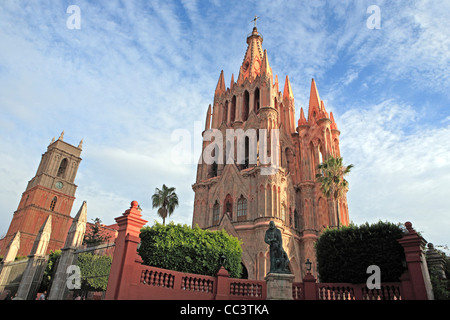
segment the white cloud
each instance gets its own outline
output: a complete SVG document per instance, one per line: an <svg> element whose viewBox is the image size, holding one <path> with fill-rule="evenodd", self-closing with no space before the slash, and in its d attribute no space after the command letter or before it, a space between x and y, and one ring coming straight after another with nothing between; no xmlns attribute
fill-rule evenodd
<svg viewBox="0 0 450 320"><path fill-rule="evenodd" d="M431 129L416 123L417 115L412 107L389 100L363 110L355 108L349 110L336 120L340 124L341 136L341 152L346 162L353 163L355 167L349 177L350 187L348 198L351 219L358 224L367 221L374 222L380 219L395 222L411 221L419 229L423 231L426 239L437 244L448 244L447 231L450 224L444 217L448 216L448 181L450 181L450 126ZM413 128L406 133L403 128L409 125Z"/></svg>

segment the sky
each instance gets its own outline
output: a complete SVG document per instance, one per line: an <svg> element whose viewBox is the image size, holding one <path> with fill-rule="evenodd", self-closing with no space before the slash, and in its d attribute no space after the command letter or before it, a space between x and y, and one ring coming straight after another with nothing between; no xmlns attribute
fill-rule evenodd
<svg viewBox="0 0 450 320"><path fill-rule="evenodd" d="M129 207L132 200L138 200L144 217L151 224L160 220L151 205L151 195L164 184L176 188L180 204L168 221L191 225L192 221L197 154L193 142L201 137L197 127L203 128L208 105L213 103L214 91L222 69L228 87L233 73L236 80L247 47L246 36L252 31L254 15L259 17L257 25L273 71L279 77L281 89L288 74L295 99L297 121L300 115L300 107L308 108L311 79L315 79L320 96L328 112L332 111L340 133L340 147L344 162L355 166L348 178L350 189L347 195L350 219L356 224L390 221L396 223L410 221L426 240L437 245L449 245L450 143L450 2L420 1L231 1L155 1L87 1L1 0L0 6L0 235L4 236L28 182L35 174L42 155L53 137L58 138L64 129L64 141L76 146L83 139L82 159L75 182L78 187L71 216L75 215L83 201L87 201L88 221L98 217L108 226ZM184 131L193 143L181 160L174 151L179 141L176 132Z"/></svg>

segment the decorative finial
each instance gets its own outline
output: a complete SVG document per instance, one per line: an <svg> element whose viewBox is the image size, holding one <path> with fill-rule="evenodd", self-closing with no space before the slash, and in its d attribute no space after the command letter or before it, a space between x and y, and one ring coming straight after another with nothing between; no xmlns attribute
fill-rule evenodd
<svg viewBox="0 0 450 320"><path fill-rule="evenodd" d="M63 130L59 138L57 139L59 140L63 140L64 136L64 132Z"/></svg>
<svg viewBox="0 0 450 320"><path fill-rule="evenodd" d="M405 224L405 226L407 230L410 234L415 233L415 231L412 227L412 223L408 221Z"/></svg>
<svg viewBox="0 0 450 320"><path fill-rule="evenodd" d="M54 143L55 141L55 137L53 137L50 144Z"/></svg>
<svg viewBox="0 0 450 320"><path fill-rule="evenodd" d="M83 141L83 140L82 138L78 146L79 149L82 149Z"/></svg>
<svg viewBox="0 0 450 320"><path fill-rule="evenodd" d="M260 18L255 15L254 19L249 22L254 22L254 28L256 28L256 24L258 19Z"/></svg>
<svg viewBox="0 0 450 320"><path fill-rule="evenodd" d="M131 202L131 208L138 208L139 206L138 202L135 200Z"/></svg>

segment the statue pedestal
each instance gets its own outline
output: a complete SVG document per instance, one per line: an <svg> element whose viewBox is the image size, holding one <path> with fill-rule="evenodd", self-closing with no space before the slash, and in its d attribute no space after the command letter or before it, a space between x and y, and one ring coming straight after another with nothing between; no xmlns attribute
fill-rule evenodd
<svg viewBox="0 0 450 320"><path fill-rule="evenodd" d="M267 300L293 300L292 291L292 287L295 276L292 274L272 273L268 273L265 279L267 286Z"/></svg>

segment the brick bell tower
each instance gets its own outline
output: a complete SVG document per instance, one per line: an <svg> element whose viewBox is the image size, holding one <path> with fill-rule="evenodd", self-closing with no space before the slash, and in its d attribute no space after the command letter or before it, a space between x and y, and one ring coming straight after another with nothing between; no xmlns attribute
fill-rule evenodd
<svg viewBox="0 0 450 320"><path fill-rule="evenodd" d="M26 189L23 194L17 209L14 213L10 226L0 249L0 254L4 254L6 250L7 245L18 231L20 231L20 246L18 254L24 256L29 255L36 237L39 233L39 229L43 224L47 220L48 216L52 216L52 228L49 243L46 254L53 250L60 249L63 245L72 220L70 214L75 197L75 193L77 187L74 182L81 159L80 156L82 149L82 142L76 147L64 141L64 130L58 139L53 138L45 153L43 155L35 176L29 181Z"/></svg>
<svg viewBox="0 0 450 320"><path fill-rule="evenodd" d="M195 193L194 204L193 225L212 230L224 229L230 234L242 240L244 274L250 279L263 280L269 270L269 247L264 241L264 234L272 220L283 235L283 246L290 260L289 268L295 276L295 281L301 281L305 274L306 258L313 262L312 274L316 274L314 244L324 227L337 225L337 220L334 200L328 198L321 193L319 183L315 181L317 165L330 156L340 156L339 143L339 132L332 113L328 114L318 92L314 79L311 83L309 109L306 118L302 107L299 120L296 124L294 97L288 75L285 79L283 91L279 91L278 76L274 75L270 66L267 51L262 48L263 38L255 26L247 38L248 45L236 83L232 74L230 87L226 88L223 70L220 74L214 96L213 106L207 110L202 153L197 169L197 178L192 187ZM267 175L267 162L263 161L264 153L273 157L275 151L279 152L279 160L275 170ZM340 225L349 225L347 202L345 197L340 203ZM278 143L274 146L271 142L272 129L278 130ZM236 133L240 128L245 134L241 140L235 136L229 139L229 133ZM239 148L241 144L244 151L243 160L239 160ZM267 148L261 149L265 138ZM205 161L209 156L215 161ZM256 157L250 158L254 152Z"/></svg>

